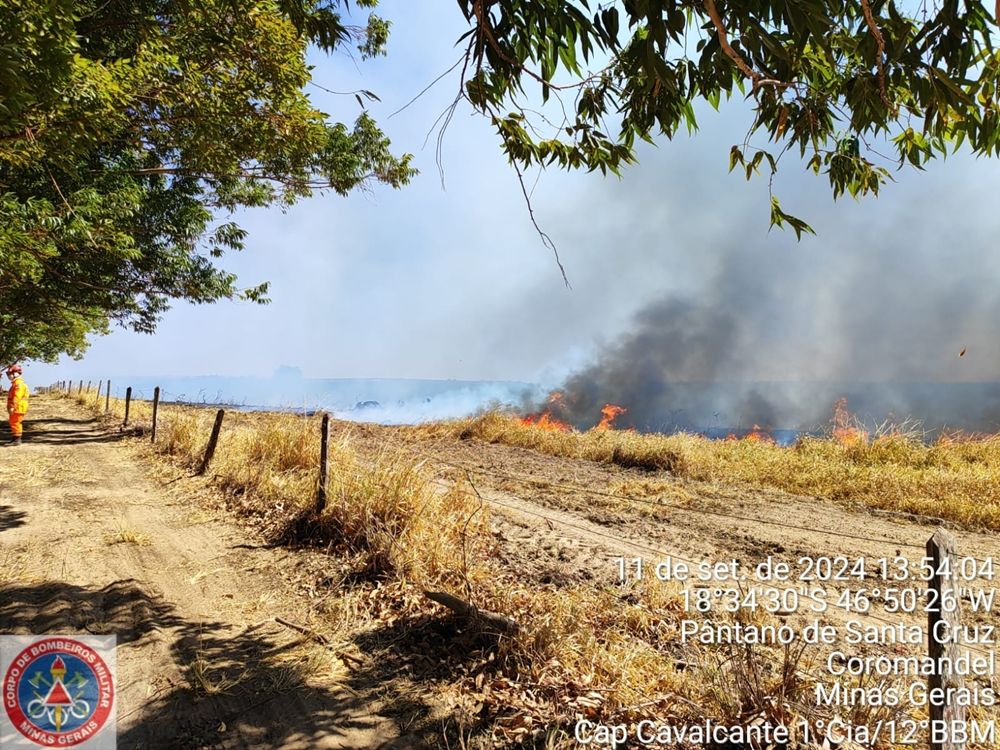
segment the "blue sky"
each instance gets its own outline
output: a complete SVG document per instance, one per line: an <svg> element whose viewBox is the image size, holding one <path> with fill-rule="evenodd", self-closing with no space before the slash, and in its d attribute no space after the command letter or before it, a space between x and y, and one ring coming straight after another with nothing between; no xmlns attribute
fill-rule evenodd
<svg viewBox="0 0 1000 750"><path fill-rule="evenodd" d="M388 117L459 58L453 43L466 27L454 4L383 0L379 12L393 22L388 58L372 61L316 57L315 81L334 90L372 89L382 99L370 108L399 152L413 152L421 175L404 190L313 197L286 211L254 211L238 217L250 232L247 251L224 260L247 286L270 280L272 304L178 305L166 315L155 337L119 330L96 340L84 360L32 366L32 382L125 375L271 374L280 364L298 366L309 377L401 377L534 380L559 378L631 328L632 316L647 305L675 296L742 311L744 356L709 374L717 378L829 379L857 375L878 379L1000 380L995 328L1000 307L995 162L953 157L922 174L906 172L878 200L832 202L827 184L787 162L775 185L786 209L811 221L819 234L797 243L792 233L768 230L766 182L727 174L729 146L744 139L747 109L739 102L703 114L700 134L641 149L639 164L620 180L582 173L544 172L533 195L538 220L558 244L573 287L568 290L530 224L517 181L487 121L461 106L443 140L444 190L435 163L434 137L423 147L428 132L457 89L454 73L394 118ZM335 118L351 121L358 113L356 100L311 89L314 100Z"/></svg>

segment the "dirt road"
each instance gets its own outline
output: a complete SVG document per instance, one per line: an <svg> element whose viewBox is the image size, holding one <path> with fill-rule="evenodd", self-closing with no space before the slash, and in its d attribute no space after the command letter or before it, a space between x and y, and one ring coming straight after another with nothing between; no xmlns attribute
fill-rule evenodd
<svg viewBox="0 0 1000 750"><path fill-rule="evenodd" d="M36 398L27 420L23 447L0 449L0 634L117 634L119 748L375 748L398 735L396 725L378 714L378 705L359 688L364 675L349 675L336 656L274 620L275 615L295 624L310 625L308 600L289 591L295 568L286 550L265 548L248 531L226 521L197 499L200 482L180 473L165 479L145 469L134 444L107 430L66 400Z"/></svg>

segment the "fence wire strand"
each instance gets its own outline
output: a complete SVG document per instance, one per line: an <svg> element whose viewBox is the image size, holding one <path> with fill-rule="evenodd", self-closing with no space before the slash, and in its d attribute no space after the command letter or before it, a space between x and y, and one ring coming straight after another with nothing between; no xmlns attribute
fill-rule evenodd
<svg viewBox="0 0 1000 750"><path fill-rule="evenodd" d="M472 475L490 476L536 487L603 497L619 501L627 501L660 509L674 510L694 514L706 514L725 518L780 527L796 531L805 531L850 540L926 551L925 546L906 542L758 518L706 508L694 508L641 498L626 494L617 494L575 484L542 480L534 477L475 466L442 458L416 448L409 443L392 439L381 439L380 448L400 452L464 472L470 482ZM590 536L605 539L618 545L645 550L654 554L678 559L692 565L699 565L696 561L673 552L669 552L659 547L627 539L542 512L537 507L530 509L504 502L496 498L479 496L480 500L522 514L539 518L549 523L578 531ZM899 624L872 611L852 614L893 626ZM357 491L363 489L362 485L339 475L334 480ZM967 650L989 655L992 651L970 644L963 644ZM368 484L388 492L395 489L374 480L369 480ZM412 552L396 545L408 562L416 562ZM456 483L435 478L432 483L451 489ZM905 513L906 517L918 517L933 520L940 526L941 518ZM818 675L803 671L796 667L796 671L812 679L819 679ZM133 392L133 401L144 400L143 391ZM984 559L966 555L980 563L986 563ZM168 392L161 391L161 396L172 395ZM447 438L440 438L438 444L446 442Z"/></svg>

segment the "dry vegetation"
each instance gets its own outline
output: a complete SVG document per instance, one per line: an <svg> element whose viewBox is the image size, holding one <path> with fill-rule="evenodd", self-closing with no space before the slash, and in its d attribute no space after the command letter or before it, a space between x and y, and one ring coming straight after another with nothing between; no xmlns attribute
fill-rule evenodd
<svg viewBox="0 0 1000 750"><path fill-rule="evenodd" d="M514 636L463 637L455 675L439 683L437 698L448 703L457 734L490 743L543 742L552 747L571 746L566 729L578 715L615 720L652 716L693 718L701 712L710 688L677 671L669 644L678 618L679 600L661 587L638 593L626 604L617 590L540 588L493 564L487 510L468 487L458 485L444 491L410 455L388 451L371 457L353 449L349 436L331 444L331 479L326 510L317 514L312 507L318 482L319 418L281 414L229 412L209 474L235 509L254 519L277 541L323 545L342 559L335 598L326 603L327 626L342 639L407 618L450 617L422 596L424 590L445 590L522 624ZM199 465L215 414L212 410L168 405L160 406L156 450L193 471ZM140 432L148 428L152 410L147 402L132 402L129 425ZM111 421L122 422L124 401L111 400ZM103 411L103 405L87 394L77 400Z"/></svg>
<svg viewBox="0 0 1000 750"><path fill-rule="evenodd" d="M889 429L871 438L859 430L848 431L838 440L833 434L823 438L807 437L786 448L760 439L712 440L689 434L663 435L611 430L569 431L549 430L523 424L517 416L492 412L468 420L422 428L427 432L508 444L561 456L581 458L639 468L663 468L680 477L694 480L767 487L880 509L929 515L972 527L1000 530L1000 436L950 436L927 445L915 433Z"/></svg>
<svg viewBox="0 0 1000 750"><path fill-rule="evenodd" d="M150 543L150 539L148 535L126 526L120 525L114 534L108 535L105 539L106 544L129 544L139 546L145 546Z"/></svg>
<svg viewBox="0 0 1000 750"><path fill-rule="evenodd" d="M423 679L449 714L443 723L450 742L463 747L573 747L572 724L580 718L627 724L646 718L662 721L750 721L758 717L789 723L803 711L813 681L798 669L807 666L808 654L754 649L735 651L678 646L677 632L683 609L675 589L642 582L630 591L596 585L540 585L496 564L486 508L473 490L458 483L446 490L410 455L387 450L376 455L353 448L349 432L331 445L331 484L327 508L314 512L320 419L293 415L229 412L209 475L233 509L250 518L278 542L321 545L337 559L323 611L330 639L346 644L372 632L421 629L428 622L451 624L434 632L432 662L438 663ZM510 416L492 413L471 420L420 428L423 433L508 443L550 453L667 471L690 478L759 484L865 502L875 506L928 512L1000 528L997 494L1000 443L987 441L922 446L910 439L890 437L851 446L811 439L789 449L748 441L712 442L691 436L648 436L612 431L565 433L525 426ZM155 449L183 467L197 468L215 415L213 410L163 404ZM421 595L426 590L445 590L521 623L516 635L474 633ZM133 403L129 422L141 431L152 415L148 403ZM113 399L110 419L121 424L124 403ZM93 395L78 401L97 407ZM393 649L406 642L395 634Z"/></svg>

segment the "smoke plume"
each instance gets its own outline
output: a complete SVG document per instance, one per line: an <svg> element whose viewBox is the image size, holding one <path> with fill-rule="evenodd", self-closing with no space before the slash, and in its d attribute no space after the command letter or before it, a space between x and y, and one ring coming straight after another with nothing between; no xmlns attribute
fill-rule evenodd
<svg viewBox="0 0 1000 750"><path fill-rule="evenodd" d="M633 277L630 288L616 292L620 304L646 298L621 331L597 346L589 363L570 374L558 388L563 394L560 418L582 429L595 425L606 402L627 407L615 426L651 430L725 431L758 425L771 429L808 430L828 426L834 401L846 395L850 409L867 423L915 420L931 431L944 427L981 431L1000 431L1000 259L996 250L997 222L975 164L949 162L949 166L887 189L890 197L833 204L824 184L796 177L784 191L796 196L795 209L816 225L818 235L797 243L790 233L762 231L761 215L705 201L718 190L718 177L693 171L684 186L664 181L662 170L631 175L620 190L604 192L601 213L614 219L579 241L614 249L614 260L624 266L643 268L648 281ZM585 278L579 286L609 285L606 265L599 279Z"/></svg>

